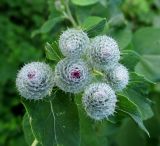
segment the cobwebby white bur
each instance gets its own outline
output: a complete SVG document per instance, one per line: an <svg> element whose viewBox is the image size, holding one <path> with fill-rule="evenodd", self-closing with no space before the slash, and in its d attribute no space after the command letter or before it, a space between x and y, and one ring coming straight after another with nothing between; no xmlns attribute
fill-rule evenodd
<svg viewBox="0 0 160 146"><path fill-rule="evenodd" d="M90 76L89 69L85 62L84 63L82 59L65 58L58 63L55 68L55 81L57 86L61 89L66 92L75 93L77 93L83 91L83 90L89 82L91 77Z"/></svg>
<svg viewBox="0 0 160 146"><path fill-rule="evenodd" d="M31 62L33 63L26 64L26 65L22 67L17 76L16 83L17 88L21 96L27 99L33 99L35 100L42 99L46 96L51 92L53 86L55 85L54 80L54 74L52 70L49 65L46 64L42 62Z"/></svg>
<svg viewBox="0 0 160 146"><path fill-rule="evenodd" d="M88 88L87 87L83 95L82 102L87 113L87 115L93 119L97 120L101 120L105 118L108 118L109 116L114 114L117 100L115 93L109 85L105 83L92 83L94 84L90 84Z"/></svg>
<svg viewBox="0 0 160 146"><path fill-rule="evenodd" d="M116 91L121 91L128 85L129 79L129 74L127 68L121 64L117 64L117 66L111 71L106 74L106 77L112 88Z"/></svg>
<svg viewBox="0 0 160 146"><path fill-rule="evenodd" d="M59 46L61 51L64 56L72 57L76 57L76 58L81 56L85 51L88 47L89 46L89 42L90 42L88 37L87 34L80 29L75 29L71 28L73 29L69 29L65 31L64 31L60 37L59 42Z"/></svg>
<svg viewBox="0 0 160 146"><path fill-rule="evenodd" d="M94 67L98 69L102 69L109 70L114 68L114 67L118 62L120 58L120 53L118 45L115 40L110 37L109 37L105 35L101 36L97 36L91 40L91 46L88 52L88 55L91 62Z"/></svg>

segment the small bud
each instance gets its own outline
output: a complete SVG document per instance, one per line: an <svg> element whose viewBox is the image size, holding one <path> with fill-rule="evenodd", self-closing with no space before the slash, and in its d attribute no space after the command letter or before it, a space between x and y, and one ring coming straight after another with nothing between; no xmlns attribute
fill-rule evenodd
<svg viewBox="0 0 160 146"><path fill-rule="evenodd" d="M124 89L127 85L129 80L129 74L127 68L122 65L123 64L118 64L114 69L106 74L107 79L111 86L115 91L120 91Z"/></svg>
<svg viewBox="0 0 160 146"><path fill-rule="evenodd" d="M62 4L61 0L55 0L55 4L54 2L56 10L62 12L65 10L65 6Z"/></svg>
<svg viewBox="0 0 160 146"><path fill-rule="evenodd" d="M118 62L120 58L120 53L119 48L115 40L107 36L103 35L104 36L98 36L94 38L91 42L91 47L88 54L93 66L98 69L102 69L102 71L105 67L105 70L111 70Z"/></svg>
<svg viewBox="0 0 160 146"><path fill-rule="evenodd" d="M74 29L69 29L65 31L64 31L60 37L59 42L59 46L63 55L66 56L76 57L80 57L85 51L88 48L89 44L89 39L86 33L85 34L82 30Z"/></svg>
<svg viewBox="0 0 160 146"><path fill-rule="evenodd" d="M83 95L82 102L87 113L90 117L96 120L101 120L105 118L107 118L111 115L113 115L115 110L117 99L115 93L110 86L105 83L92 83L94 84L90 84L88 88L87 87Z"/></svg>
<svg viewBox="0 0 160 146"><path fill-rule="evenodd" d="M80 59L75 59L65 58L59 62L55 68L55 81L57 86L61 89L66 92L75 93L81 92L88 84L90 80L90 75L89 70L86 64Z"/></svg>
<svg viewBox="0 0 160 146"><path fill-rule="evenodd" d="M17 76L16 83L17 88L21 96L27 99L33 99L35 100L42 99L46 96L51 92L52 88L54 85L54 74L52 70L49 65L46 64L41 62L34 62L27 64L23 67L22 68L19 72Z"/></svg>

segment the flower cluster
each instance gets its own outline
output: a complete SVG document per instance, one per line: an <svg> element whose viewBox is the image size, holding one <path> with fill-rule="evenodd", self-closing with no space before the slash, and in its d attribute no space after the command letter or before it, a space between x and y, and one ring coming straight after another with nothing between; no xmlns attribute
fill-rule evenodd
<svg viewBox="0 0 160 146"><path fill-rule="evenodd" d="M128 69L119 63L120 57L120 51L118 45L114 39L105 35L97 36L92 39L88 38L87 34L80 29L68 29L61 34L59 41L59 47L62 53L65 57L56 64L54 72L52 70L47 64L38 62L34 62L26 65L19 71L16 82L17 87L21 95L27 99L41 99L48 95L51 91L54 85L58 86L62 90L65 92L74 93L79 93L83 92L82 103L87 114L87 115L96 120L101 120L110 116L114 114L117 100L116 94L115 92L123 90L127 86L129 79ZM98 78L97 73L102 76L102 78Z"/></svg>

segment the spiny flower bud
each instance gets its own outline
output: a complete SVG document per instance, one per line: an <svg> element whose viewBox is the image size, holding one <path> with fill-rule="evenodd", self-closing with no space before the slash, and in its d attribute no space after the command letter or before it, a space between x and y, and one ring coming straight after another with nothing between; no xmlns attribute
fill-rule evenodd
<svg viewBox="0 0 160 146"><path fill-rule="evenodd" d="M61 89L66 92L77 93L82 91L88 84L90 80L90 75L89 70L87 66L81 59L65 58L59 62L55 68L55 81L57 86Z"/></svg>
<svg viewBox="0 0 160 146"><path fill-rule="evenodd" d="M98 36L94 38L91 42L91 47L89 51L89 56L94 67L96 67L98 69L104 69L105 67L105 70L109 70L113 68L114 68L114 67L118 62L120 58L120 53L119 48L115 40L107 36L103 35L104 36Z"/></svg>
<svg viewBox="0 0 160 146"><path fill-rule="evenodd" d="M52 70L49 65L46 64L41 62L34 62L27 64L23 67L22 68L19 72L17 76L16 83L17 88L21 96L27 99L32 99L36 100L41 99L48 95L51 91L53 86L54 86L54 74Z"/></svg>
<svg viewBox="0 0 160 146"><path fill-rule="evenodd" d="M108 81L114 90L119 91L123 90L127 85L129 80L129 74L127 68L122 65L123 64L118 64L114 69L106 74L107 78Z"/></svg>
<svg viewBox="0 0 160 146"><path fill-rule="evenodd" d="M82 102L87 113L90 117L96 120L101 120L105 118L107 118L111 115L113 115L115 110L117 99L115 93L110 86L105 83L92 83L94 84L90 84L88 88L85 91L82 100Z"/></svg>
<svg viewBox="0 0 160 146"><path fill-rule="evenodd" d="M60 37L59 42L59 46L63 55L66 56L78 57L82 55L88 47L89 45L89 39L86 33L85 34L82 30L78 29L69 29L65 31L64 31Z"/></svg>

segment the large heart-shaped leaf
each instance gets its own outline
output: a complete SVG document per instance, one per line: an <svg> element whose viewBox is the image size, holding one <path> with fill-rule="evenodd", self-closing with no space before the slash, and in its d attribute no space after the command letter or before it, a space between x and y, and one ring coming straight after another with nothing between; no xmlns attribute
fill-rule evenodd
<svg viewBox="0 0 160 146"><path fill-rule="evenodd" d="M30 123L35 137L42 146L55 146L59 145L70 146L78 146L80 142L79 127L79 121L77 107L72 99L72 95L68 96L70 95L64 93L60 91L56 91L52 98L54 99L49 99L38 101L32 101L24 100L22 101L25 107L30 119Z"/></svg>

